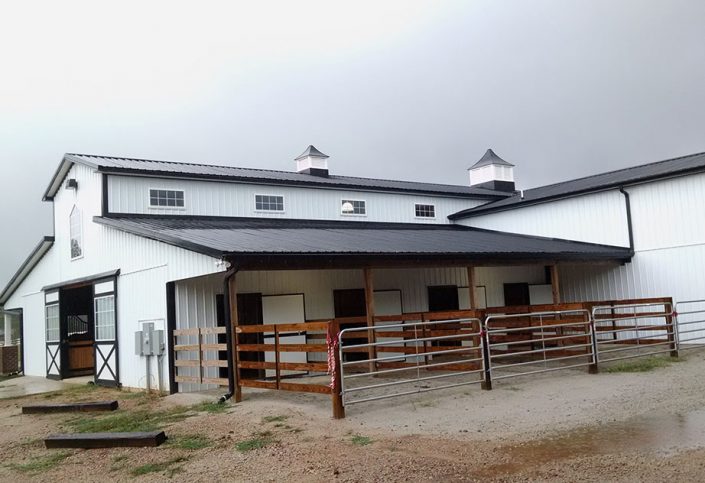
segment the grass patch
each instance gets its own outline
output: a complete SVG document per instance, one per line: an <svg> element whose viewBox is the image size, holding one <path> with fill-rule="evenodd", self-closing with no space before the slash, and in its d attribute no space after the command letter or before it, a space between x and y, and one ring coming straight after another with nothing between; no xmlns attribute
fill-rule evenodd
<svg viewBox="0 0 705 483"><path fill-rule="evenodd" d="M267 423L271 423L275 422L276 423L280 423L286 421L289 417L285 415L279 415L277 416L266 416L262 418L262 422Z"/></svg>
<svg viewBox="0 0 705 483"><path fill-rule="evenodd" d="M188 435L186 436L175 437L167 440L167 444L172 447L188 450L199 450L211 446L212 443L210 439L202 435Z"/></svg>
<svg viewBox="0 0 705 483"><path fill-rule="evenodd" d="M184 457L177 457L166 461L158 463L150 463L137 467L130 471L131 476L139 476L151 473L162 472L166 472L168 477L172 476L176 473L182 471L182 468L175 465L187 461L188 458Z"/></svg>
<svg viewBox="0 0 705 483"><path fill-rule="evenodd" d="M216 402L204 402L191 406L192 410L197 412L220 413L225 412L228 408L227 404Z"/></svg>
<svg viewBox="0 0 705 483"><path fill-rule="evenodd" d="M238 442L235 446L236 450L242 452L246 452L263 448L269 445L274 442L271 432L266 431L264 432L258 433L252 438L242 441Z"/></svg>
<svg viewBox="0 0 705 483"><path fill-rule="evenodd" d="M68 452L59 452L55 453L52 453L46 456L32 459L31 461L22 464L12 463L5 465L10 468L23 473L41 473L53 469L72 454Z"/></svg>
<svg viewBox="0 0 705 483"><path fill-rule="evenodd" d="M366 436L358 435L354 435L351 440L352 444L359 446L365 446L370 444L374 441L372 439Z"/></svg>
<svg viewBox="0 0 705 483"><path fill-rule="evenodd" d="M83 433L88 432L120 432L153 431L160 429L165 425L183 420L190 416L189 414L190 408L186 407L179 407L161 411L149 411L145 410L133 411L118 411L105 416L97 416L95 417L83 416L68 420L66 424L75 432Z"/></svg>
<svg viewBox="0 0 705 483"><path fill-rule="evenodd" d="M672 357L652 357L648 358L631 360L615 364L605 369L606 372L611 373L628 373L647 372L659 368L668 367L671 363L680 362L678 358Z"/></svg>

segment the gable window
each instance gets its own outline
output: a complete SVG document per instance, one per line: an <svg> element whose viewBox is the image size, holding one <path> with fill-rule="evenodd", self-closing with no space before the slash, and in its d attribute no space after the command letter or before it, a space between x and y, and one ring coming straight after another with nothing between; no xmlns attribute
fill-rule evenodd
<svg viewBox="0 0 705 483"><path fill-rule="evenodd" d="M180 190L172 190L150 189L150 198L149 203L150 207L158 207L181 208L185 207L184 198L184 191Z"/></svg>
<svg viewBox="0 0 705 483"><path fill-rule="evenodd" d="M415 216L421 218L435 218L435 205L429 204L415 204Z"/></svg>
<svg viewBox="0 0 705 483"><path fill-rule="evenodd" d="M267 211L284 212L284 197L279 195L255 195L255 209L258 211Z"/></svg>
<svg viewBox="0 0 705 483"><path fill-rule="evenodd" d="M75 259L80 258L83 254L82 247L82 219L81 212L75 205L70 214L69 220L70 228L70 249L71 259Z"/></svg>
<svg viewBox="0 0 705 483"><path fill-rule="evenodd" d="M341 203L341 214L346 215L366 215L366 202L363 200L347 200L343 199Z"/></svg>

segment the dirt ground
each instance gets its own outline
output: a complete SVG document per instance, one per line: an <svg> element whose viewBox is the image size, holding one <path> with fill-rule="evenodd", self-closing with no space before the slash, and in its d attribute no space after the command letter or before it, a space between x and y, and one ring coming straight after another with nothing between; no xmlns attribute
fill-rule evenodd
<svg viewBox="0 0 705 483"><path fill-rule="evenodd" d="M701 481L705 480L705 352L689 354L680 361L645 373L604 373L593 376L578 370L498 381L491 392L470 386L349 406L346 420L332 420L329 397L269 391L245 390L242 404L200 404L197 396L181 395L159 398L137 393L81 385L61 392L0 400L0 481L52 480L59 481L187 480L192 481L419 481L423 480L464 481ZM127 425L163 427L170 439L159 448L128 448L97 450L46 450L41 439L51 433L83 430L115 423L114 429ZM121 409L109 414L21 415L21 406L31 403L117 399Z"/></svg>

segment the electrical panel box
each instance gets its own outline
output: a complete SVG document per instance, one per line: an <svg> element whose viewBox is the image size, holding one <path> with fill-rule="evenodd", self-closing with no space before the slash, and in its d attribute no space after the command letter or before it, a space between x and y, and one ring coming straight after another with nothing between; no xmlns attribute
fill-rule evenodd
<svg viewBox="0 0 705 483"><path fill-rule="evenodd" d="M164 354L164 330L154 330L154 323L144 323L141 331L135 332L135 354L145 356L156 356Z"/></svg>

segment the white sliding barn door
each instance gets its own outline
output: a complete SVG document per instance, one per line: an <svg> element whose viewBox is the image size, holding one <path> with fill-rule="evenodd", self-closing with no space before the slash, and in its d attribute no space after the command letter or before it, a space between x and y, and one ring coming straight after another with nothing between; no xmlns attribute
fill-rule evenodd
<svg viewBox="0 0 705 483"><path fill-rule="evenodd" d="M116 299L117 293L117 283L116 278L108 279L94 283L94 306L95 340L94 344L95 358L95 384L109 386L119 386L118 352Z"/></svg>
<svg viewBox="0 0 705 483"><path fill-rule="evenodd" d="M46 352L46 372L47 378L56 379L61 379L61 341L59 291L54 291L45 293L45 330Z"/></svg>
<svg viewBox="0 0 705 483"><path fill-rule="evenodd" d="M281 324L305 322L304 294L294 294L292 295L275 295L262 297L262 308L263 324ZM307 354L302 352L281 352L280 357L280 362L286 362L307 363ZM280 336L279 341L280 345L291 344L306 344L306 335L302 335ZM274 333L264 333L264 344L274 344ZM275 356L273 352L265 352L265 362L275 362ZM280 371L281 375L303 374L305 372L295 371ZM266 370L266 376L270 377L275 375L275 370Z"/></svg>

